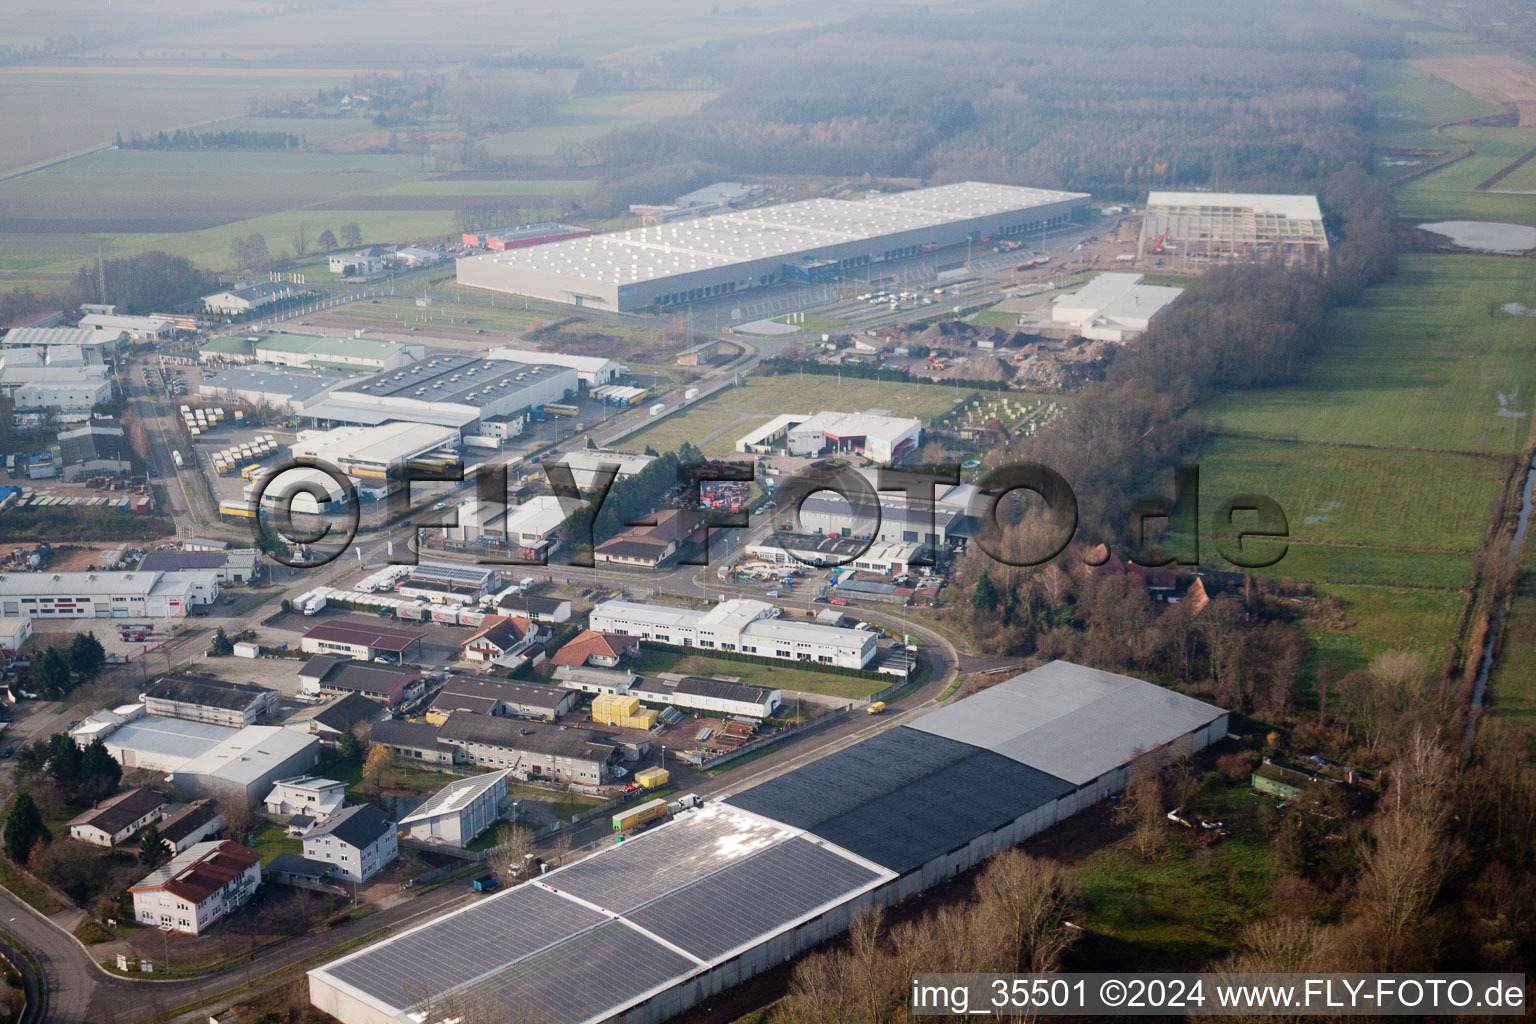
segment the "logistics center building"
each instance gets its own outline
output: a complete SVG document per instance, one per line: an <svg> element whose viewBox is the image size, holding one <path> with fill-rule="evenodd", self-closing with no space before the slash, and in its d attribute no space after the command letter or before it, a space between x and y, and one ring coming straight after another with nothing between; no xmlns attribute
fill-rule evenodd
<svg viewBox="0 0 1536 1024"><path fill-rule="evenodd" d="M926 249L959 244L985 236L1023 236L1066 223L1087 211L1088 194L965 182L852 200L815 199L768 206L553 243L530 248L460 258L456 264L459 284L609 310L665 308L719 297L789 279L802 280L805 261L832 261L836 273L915 255Z"/></svg>
<svg viewBox="0 0 1536 1024"><path fill-rule="evenodd" d="M537 1020L560 1024L658 1024L838 934L862 911L895 904L1025 840L1123 787L1126 771L1145 757L1196 752L1226 736L1227 711L1143 681L1056 661L718 802L713 802L579 861L406 931L309 972L311 1002L346 1024L446 1024L454 1020Z"/></svg>

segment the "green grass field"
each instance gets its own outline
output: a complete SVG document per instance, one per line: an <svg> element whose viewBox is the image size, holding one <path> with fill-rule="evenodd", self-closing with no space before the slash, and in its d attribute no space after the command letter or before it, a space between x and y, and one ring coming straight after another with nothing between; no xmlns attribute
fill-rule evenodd
<svg viewBox="0 0 1536 1024"><path fill-rule="evenodd" d="M1365 62L1366 86L1377 106L1376 141L1379 146L1394 148L1446 148L1450 143L1428 131L1433 125L1462 118L1497 112L1498 107L1482 100L1406 61L1374 59ZM1408 167L1386 168L1383 175L1390 178L1412 169Z"/></svg>
<svg viewBox="0 0 1536 1024"><path fill-rule="evenodd" d="M1373 656L1389 650L1406 650L1421 654L1433 669L1443 664L1466 597L1463 591L1448 589L1332 585L1317 587L1319 596L1333 595L1344 599L1351 626L1342 630L1325 630L1307 626L1303 628L1316 645L1316 661L1331 660L1338 669L1346 671L1365 666Z"/></svg>
<svg viewBox="0 0 1536 1024"><path fill-rule="evenodd" d="M1528 536L1521 568L1521 574L1504 626L1505 630L1490 681L1489 698L1492 712L1519 725L1536 741L1536 549Z"/></svg>
<svg viewBox="0 0 1536 1024"><path fill-rule="evenodd" d="M1476 153L1446 167L1403 183L1396 190L1398 212L1402 217L1436 219L1466 218L1536 224L1536 199L1531 196L1502 194L1495 191L1476 191L1479 185L1536 147L1536 129L1508 127L1494 128L1455 126L1444 130L1443 139L1476 145ZM1536 171L1529 164L1495 185L1494 189L1536 188Z"/></svg>
<svg viewBox="0 0 1536 1024"><path fill-rule="evenodd" d="M1487 457L1222 438L1207 445L1200 458L1202 510L1206 517L1205 536L1214 535L1221 501L1238 493L1260 493L1275 499L1287 513L1291 536L1302 542L1399 547L1470 552L1480 545L1506 469L1501 460Z"/></svg>
<svg viewBox="0 0 1536 1024"><path fill-rule="evenodd" d="M625 446L643 449L648 447L662 453L678 449L685 440L701 447L708 456L723 456L732 451L736 438L748 432L752 424L743 424L740 430L732 431L708 444L701 443L713 432L728 425L737 418L737 414L723 410L694 409L665 418L655 425L625 440Z"/></svg>
<svg viewBox="0 0 1536 1024"><path fill-rule="evenodd" d="M626 445L663 451L673 450L685 440L695 443L738 417L751 413L755 417L705 446L706 455L723 455L732 451L736 439L780 413L828 411L857 412L872 408L890 409L895 415L915 417L927 422L975 393L941 385L886 382L828 376L791 374L771 377L749 376L741 387L726 389L624 440Z"/></svg>
<svg viewBox="0 0 1536 1024"><path fill-rule="evenodd" d="M801 668L790 665L774 666L710 657L700 653L646 649L633 671L643 675L653 675L658 672L676 672L704 676L732 676L749 685L821 694L826 696L860 699L889 685L888 681L818 672L813 668Z"/></svg>
<svg viewBox="0 0 1536 1024"><path fill-rule="evenodd" d="M1360 304L1337 311L1329 324L1328 340L1299 385L1235 397L1215 404L1210 417L1219 428L1276 437L1414 448L1512 453L1526 445L1536 391L1531 359L1536 353L1536 334L1529 319L1514 318L1489 307L1536 296L1536 262L1467 255L1415 255L1403 257L1397 277L1370 290ZM1500 416L1500 394L1506 395L1506 408L1521 415Z"/></svg>

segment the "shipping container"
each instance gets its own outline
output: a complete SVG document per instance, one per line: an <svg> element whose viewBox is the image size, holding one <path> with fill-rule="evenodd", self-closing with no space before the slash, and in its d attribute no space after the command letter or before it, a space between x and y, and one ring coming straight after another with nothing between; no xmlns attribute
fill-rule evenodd
<svg viewBox="0 0 1536 1024"><path fill-rule="evenodd" d="M459 624L461 611L455 607L438 606L433 608L431 614L432 621L445 624L454 625Z"/></svg>
<svg viewBox="0 0 1536 1024"><path fill-rule="evenodd" d="M612 815L612 826L614 831L623 831L635 829L651 823L665 817L667 813L667 802L663 799L657 798Z"/></svg>
<svg viewBox="0 0 1536 1024"><path fill-rule="evenodd" d="M638 784L647 789L653 789L666 784L670 781L670 772L660 767L653 767L637 772L634 779Z"/></svg>

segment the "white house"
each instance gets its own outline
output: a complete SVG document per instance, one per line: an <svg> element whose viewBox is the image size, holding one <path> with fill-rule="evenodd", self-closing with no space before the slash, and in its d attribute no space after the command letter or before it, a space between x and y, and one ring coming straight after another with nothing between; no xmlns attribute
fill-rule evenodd
<svg viewBox="0 0 1536 1024"><path fill-rule="evenodd" d="M218 920L249 900L261 883L261 854L231 841L207 841L192 846L129 888L133 897L135 920L142 924L192 935L200 934Z"/></svg>
<svg viewBox="0 0 1536 1024"><path fill-rule="evenodd" d="M206 295L201 300L206 312L218 314L236 315L248 312L304 293L305 289L291 284L270 281L252 284Z"/></svg>
<svg viewBox="0 0 1536 1024"><path fill-rule="evenodd" d="M384 813L371 803L346 808L303 836L303 857L332 866L332 875L356 882L366 881L392 862L398 856L396 824L388 820Z"/></svg>
<svg viewBox="0 0 1536 1024"><path fill-rule="evenodd" d="M94 313L80 318L79 327L99 331L113 331L127 334L133 341L144 341L167 340L174 336L174 325L169 320L153 317Z"/></svg>
<svg viewBox="0 0 1536 1024"><path fill-rule="evenodd" d="M461 848L472 842L501 818L503 806L507 801L506 780L509 770L503 769L449 783L399 822L401 828L408 830L412 839L429 842L438 842Z"/></svg>
<svg viewBox="0 0 1536 1024"><path fill-rule="evenodd" d="M351 277L368 277L381 273L384 269L385 250L375 246L349 253L331 255L328 260L328 266L331 273Z"/></svg>
<svg viewBox="0 0 1536 1024"><path fill-rule="evenodd" d="M130 838L141 829L161 818L166 802L164 797L144 787L136 787L111 798L97 807L78 815L67 824L71 838L97 846L110 847Z"/></svg>
<svg viewBox="0 0 1536 1024"><path fill-rule="evenodd" d="M326 820L344 807L346 782L314 777L306 775L277 781L270 793L263 799L267 814L285 816L305 814L318 822Z"/></svg>

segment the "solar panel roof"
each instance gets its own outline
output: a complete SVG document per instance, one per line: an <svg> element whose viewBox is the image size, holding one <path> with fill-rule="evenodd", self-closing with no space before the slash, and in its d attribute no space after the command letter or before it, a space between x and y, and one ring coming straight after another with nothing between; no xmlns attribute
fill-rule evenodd
<svg viewBox="0 0 1536 1024"><path fill-rule="evenodd" d="M804 838L798 837L769 847L657 899L626 915L631 922L707 961L759 940L761 936L778 930L784 923L810 914L826 904L836 902L884 880L885 876L843 855Z"/></svg>
<svg viewBox="0 0 1536 1024"><path fill-rule="evenodd" d="M693 961L647 938L619 921L608 921L487 976L452 997L463 1005L463 1019L474 1020L576 1022L605 1018L609 1011L671 982L697 965Z"/></svg>
<svg viewBox="0 0 1536 1024"><path fill-rule="evenodd" d="M536 886L524 885L431 922L327 967L326 973L395 1006L412 1006L433 993L441 993L462 986L609 919L606 915Z"/></svg>
<svg viewBox="0 0 1536 1024"><path fill-rule="evenodd" d="M909 871L1076 789L1073 784L995 753L955 740L902 727L880 734L727 799L731 805L811 831L822 838L898 873Z"/></svg>
<svg viewBox="0 0 1536 1024"><path fill-rule="evenodd" d="M617 851L588 858L546 878L547 884L618 912L625 912L793 836L793 829L731 812L713 803L688 816L686 828L654 829L626 842L622 857Z"/></svg>

